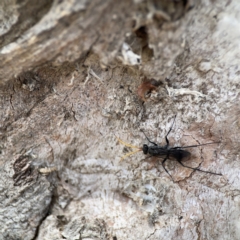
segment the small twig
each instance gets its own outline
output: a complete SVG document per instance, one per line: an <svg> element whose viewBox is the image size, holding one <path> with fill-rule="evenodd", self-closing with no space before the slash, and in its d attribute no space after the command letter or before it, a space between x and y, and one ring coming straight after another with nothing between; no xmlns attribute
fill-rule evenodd
<svg viewBox="0 0 240 240"><path fill-rule="evenodd" d="M178 95L185 95L185 94L189 95L193 95L197 97L207 97L207 96L197 91L193 91L186 88L175 89L170 87L166 86L166 88L170 97Z"/></svg>

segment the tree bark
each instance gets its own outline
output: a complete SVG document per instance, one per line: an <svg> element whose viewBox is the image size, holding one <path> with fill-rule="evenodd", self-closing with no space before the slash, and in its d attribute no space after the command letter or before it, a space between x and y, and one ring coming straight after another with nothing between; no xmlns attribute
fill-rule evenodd
<svg viewBox="0 0 240 240"><path fill-rule="evenodd" d="M240 5L237 1L168 1L140 0L126 1L103 0L87 1L83 0L61 1L12 1L0 2L1 23L0 34L0 93L1 97L0 146L0 239L48 239L177 239L181 240L196 239L239 239L240 235L240 197L239 170L240 128L239 83L240 61L239 53ZM183 167L176 159L167 160L165 164L168 174L161 165L163 158L147 157L142 152L143 144L151 145L144 135L161 146L166 146L165 137L172 125L172 130L168 136L171 147L216 143L207 145L182 149L191 152L191 157L182 163L190 167L223 175L217 175ZM140 151L120 161L121 157L138 148ZM131 150L128 144L138 147Z"/></svg>

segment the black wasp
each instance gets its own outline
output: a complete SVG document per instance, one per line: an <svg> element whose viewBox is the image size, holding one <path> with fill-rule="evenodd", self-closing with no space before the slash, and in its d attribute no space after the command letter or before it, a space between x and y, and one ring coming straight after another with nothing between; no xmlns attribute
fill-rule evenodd
<svg viewBox="0 0 240 240"><path fill-rule="evenodd" d="M124 142L120 139L118 138L119 142L128 147L132 148L136 148L137 150L130 152L125 155L120 159L122 160L127 157L140 151L143 151L144 154L149 156L158 157L163 159L162 163L161 161L163 167L166 172L171 178L174 181L172 177L168 171L165 166L165 162L169 159L174 159L181 165L186 168L193 169L191 170L217 175L223 175L220 173L216 173L208 171L205 171L198 168L199 167L195 168L188 166L187 166L181 161L185 158L188 158L192 155L188 151L183 149L189 148L207 145L219 143L220 142L214 142L196 145L185 146L181 147L171 147L169 144L168 136L171 131L175 121L176 115L173 122L173 123L170 129L165 137L166 142L166 146L161 146L149 140L149 139L145 134L144 132L143 132L146 138L151 145L143 144L143 148L140 148Z"/></svg>

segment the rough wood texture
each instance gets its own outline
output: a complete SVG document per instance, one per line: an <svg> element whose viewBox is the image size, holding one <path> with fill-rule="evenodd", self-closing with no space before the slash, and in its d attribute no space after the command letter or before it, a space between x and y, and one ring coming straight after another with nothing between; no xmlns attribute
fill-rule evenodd
<svg viewBox="0 0 240 240"><path fill-rule="evenodd" d="M240 187L239 170L240 128L239 83L240 61L239 53L240 5L237 1L153 1L117 1L111 0L81 1L77 0L65 1L5 1L0 2L0 83L1 104L0 121L0 172L0 239L48 240L59 239L171 239L178 240L206 239L231 240L240 238ZM177 113L176 122L168 138L173 146L184 146L217 141L222 143L189 149L192 155L186 165L224 174L221 176L207 174L182 167L174 161L166 161L166 167L173 177L174 183L161 166L161 159L147 158L140 152L120 162L120 158L130 150L118 143L116 136L129 143L139 147L148 142L141 131L142 129L152 141L165 145L164 139Z"/></svg>

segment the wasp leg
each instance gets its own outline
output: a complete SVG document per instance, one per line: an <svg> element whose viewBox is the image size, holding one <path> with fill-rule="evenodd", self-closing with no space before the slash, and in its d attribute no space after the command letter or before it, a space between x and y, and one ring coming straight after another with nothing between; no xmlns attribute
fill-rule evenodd
<svg viewBox="0 0 240 240"><path fill-rule="evenodd" d="M147 138L148 142L152 143L153 145L158 146L155 142L150 141L150 140L143 131L142 131L146 138Z"/></svg>
<svg viewBox="0 0 240 240"><path fill-rule="evenodd" d="M166 147L170 146L169 145L169 141L168 138L167 138L172 129L175 122L176 116L177 115L175 115L172 125L167 134L165 137L166 143L167 143Z"/></svg>
<svg viewBox="0 0 240 240"><path fill-rule="evenodd" d="M162 161L162 165L165 171L171 178L173 182L175 182L171 175L165 167L164 163L167 161L168 157L168 156Z"/></svg>
<svg viewBox="0 0 240 240"><path fill-rule="evenodd" d="M221 175L223 174L211 172L209 171L205 171L197 168L193 168L185 165L181 162L182 161L178 159L177 161L184 167L187 168L191 169L195 171L198 171L211 174L223 176Z"/></svg>
<svg viewBox="0 0 240 240"><path fill-rule="evenodd" d="M212 143L208 143L202 144L194 145L179 147L174 147L171 149L177 149L188 148L202 146L206 145L215 144L222 143L220 142L210 142Z"/></svg>

